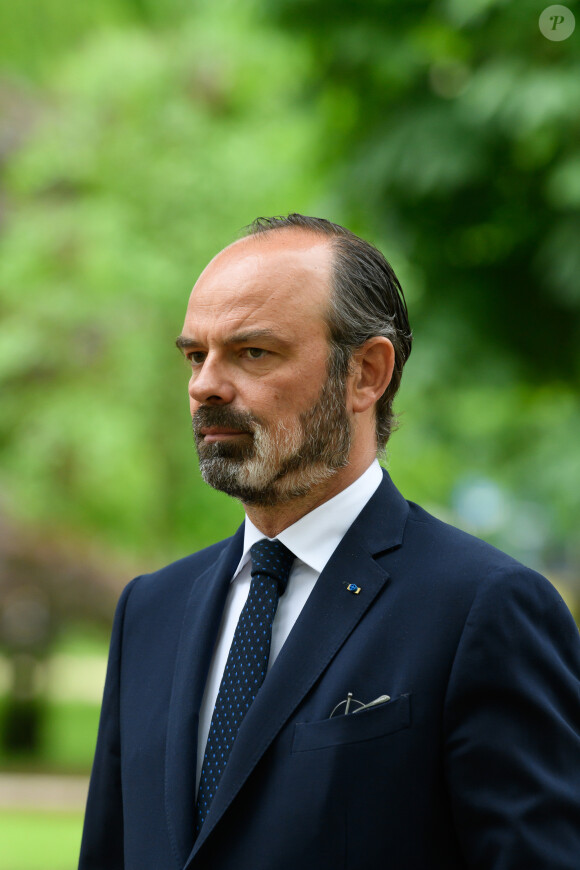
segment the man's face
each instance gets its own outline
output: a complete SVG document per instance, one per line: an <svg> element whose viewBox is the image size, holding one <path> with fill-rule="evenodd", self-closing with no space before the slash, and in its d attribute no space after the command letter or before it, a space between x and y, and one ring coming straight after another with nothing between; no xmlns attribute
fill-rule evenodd
<svg viewBox="0 0 580 870"><path fill-rule="evenodd" d="M303 495L347 464L351 445L351 424L345 405L346 384L328 373L329 346L324 315L328 303L331 254L327 243L316 236L299 231L285 230L239 241L215 257L198 280L191 295L180 344L192 367L189 389L194 434L203 478L212 486L240 499L246 504L275 505Z"/></svg>

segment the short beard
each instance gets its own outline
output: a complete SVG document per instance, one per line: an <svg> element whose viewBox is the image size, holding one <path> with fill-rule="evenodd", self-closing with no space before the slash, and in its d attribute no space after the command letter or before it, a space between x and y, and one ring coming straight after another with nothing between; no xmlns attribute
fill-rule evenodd
<svg viewBox="0 0 580 870"><path fill-rule="evenodd" d="M271 426L249 413L235 410L226 406L202 405L193 416L192 421L201 474L206 483L246 504L264 507L278 505L306 495L316 486L332 477L337 471L348 464L352 441L352 427L345 406L346 378L332 373L332 368L317 401L310 409L300 414L294 425L286 427L280 422ZM241 443L219 442L205 444L200 429L210 426L221 426L235 429L248 435Z"/></svg>

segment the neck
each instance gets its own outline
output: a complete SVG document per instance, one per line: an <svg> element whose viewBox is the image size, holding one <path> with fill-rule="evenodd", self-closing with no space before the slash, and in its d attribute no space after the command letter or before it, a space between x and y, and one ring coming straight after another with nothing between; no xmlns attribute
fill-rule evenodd
<svg viewBox="0 0 580 870"><path fill-rule="evenodd" d="M245 512L253 524L268 538L274 538L281 532L352 484L365 472L375 458L373 454L366 464L351 464L340 470L331 478L314 488L304 496L296 497L280 503L268 506L252 505L244 505Z"/></svg>

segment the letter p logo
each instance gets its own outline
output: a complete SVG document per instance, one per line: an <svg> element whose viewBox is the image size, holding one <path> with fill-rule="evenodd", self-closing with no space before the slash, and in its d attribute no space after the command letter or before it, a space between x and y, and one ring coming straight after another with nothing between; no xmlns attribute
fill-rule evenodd
<svg viewBox="0 0 580 870"><path fill-rule="evenodd" d="M575 18L571 10L564 6L560 5L552 5L543 10L539 18L539 28L544 37L552 41L561 41L567 39L573 32L575 28Z"/></svg>

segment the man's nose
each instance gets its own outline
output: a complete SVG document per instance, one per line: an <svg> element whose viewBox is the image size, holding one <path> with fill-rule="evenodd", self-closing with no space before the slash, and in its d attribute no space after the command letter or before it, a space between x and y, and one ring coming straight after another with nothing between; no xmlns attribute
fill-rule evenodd
<svg viewBox="0 0 580 870"><path fill-rule="evenodd" d="M228 404L232 402L235 396L235 389L224 367L216 360L208 357L200 367L193 370L188 389L191 400L198 404Z"/></svg>

